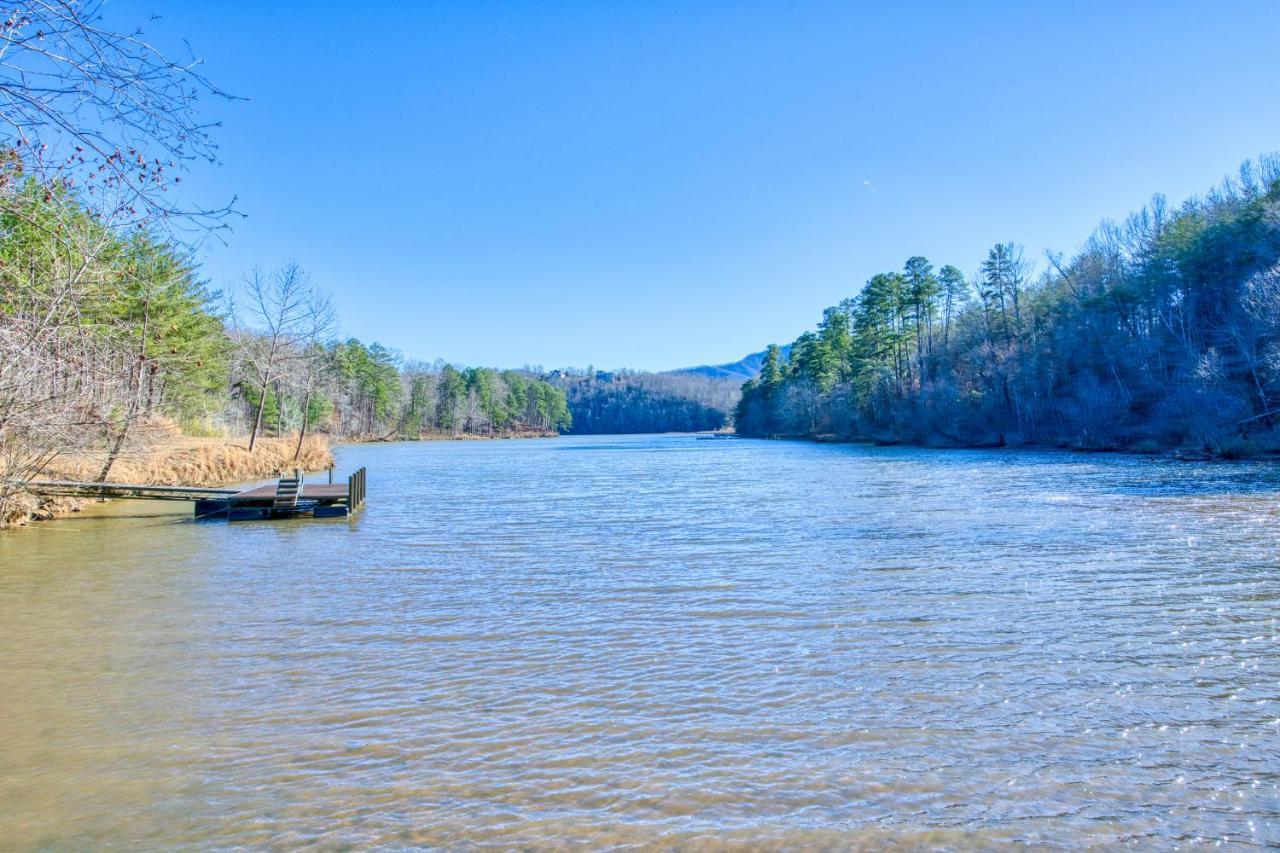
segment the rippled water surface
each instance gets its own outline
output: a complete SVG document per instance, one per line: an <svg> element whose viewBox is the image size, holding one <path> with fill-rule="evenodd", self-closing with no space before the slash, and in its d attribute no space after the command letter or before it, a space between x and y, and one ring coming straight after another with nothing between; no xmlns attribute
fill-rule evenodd
<svg viewBox="0 0 1280 853"><path fill-rule="evenodd" d="M810 445L667 436L365 446L341 449L340 467L369 466L369 505L355 520L188 523L186 505L127 503L0 536L0 846L465 846L872 846L1113 845L1169 846L1180 839L1280 844L1280 470L1269 464L1191 465L1123 457Z"/></svg>

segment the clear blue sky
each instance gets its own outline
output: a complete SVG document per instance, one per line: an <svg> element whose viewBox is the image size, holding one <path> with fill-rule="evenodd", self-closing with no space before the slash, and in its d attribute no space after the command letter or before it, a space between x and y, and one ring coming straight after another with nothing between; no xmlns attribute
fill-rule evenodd
<svg viewBox="0 0 1280 853"><path fill-rule="evenodd" d="M635 2L272 3L117 0L108 7L113 22L164 15L147 29L162 43L184 34L217 82L250 101L209 106L222 121L223 168L192 175L184 186L205 202L236 195L247 217L222 246L204 252L211 284L224 287L249 267L296 259L336 298L344 333L398 348L408 356L470 364L666 368L735 359L770 342L788 342L876 271L898 268L913 253L972 271L993 242L1014 239L1031 254L1076 248L1103 217L1121 217L1160 190L1175 200L1204 191L1247 157L1280 149L1280 2L971 3Z"/></svg>

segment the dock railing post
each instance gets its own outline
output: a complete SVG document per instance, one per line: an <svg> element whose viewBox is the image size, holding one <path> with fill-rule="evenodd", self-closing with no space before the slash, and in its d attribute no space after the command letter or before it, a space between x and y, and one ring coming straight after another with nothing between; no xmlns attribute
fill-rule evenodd
<svg viewBox="0 0 1280 853"><path fill-rule="evenodd" d="M366 470L363 466L348 477L348 485L347 504L349 513L353 511L364 504L366 492Z"/></svg>

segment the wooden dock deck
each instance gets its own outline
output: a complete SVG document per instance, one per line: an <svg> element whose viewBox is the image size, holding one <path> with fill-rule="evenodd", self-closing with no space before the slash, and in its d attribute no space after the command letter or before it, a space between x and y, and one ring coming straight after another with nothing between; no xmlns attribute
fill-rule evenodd
<svg viewBox="0 0 1280 853"><path fill-rule="evenodd" d="M342 498L346 498L349 493L349 484L304 484L300 496L300 500L332 500ZM265 503L271 503L276 494L276 484L267 484L245 491L233 492L234 498L239 502L252 502L261 501Z"/></svg>
<svg viewBox="0 0 1280 853"><path fill-rule="evenodd" d="M236 493L227 498L196 502L196 513L198 517L225 514L232 520L241 520L263 518L274 518L308 514L314 517L338 517L351 514L360 505L353 500L352 482L329 484L304 484L298 493L296 502L286 508L282 508L277 501L278 484L269 484Z"/></svg>

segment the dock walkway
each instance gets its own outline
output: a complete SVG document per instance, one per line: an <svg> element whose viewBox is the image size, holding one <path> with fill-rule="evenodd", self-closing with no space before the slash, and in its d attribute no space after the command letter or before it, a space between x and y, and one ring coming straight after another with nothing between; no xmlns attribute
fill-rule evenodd
<svg viewBox="0 0 1280 853"><path fill-rule="evenodd" d="M195 487L60 480L37 480L26 483L26 491L41 496L90 497L129 499L192 501L210 499L221 499L241 493L236 489Z"/></svg>

